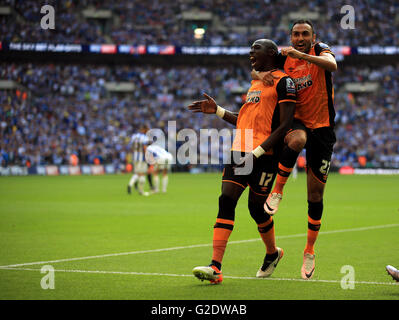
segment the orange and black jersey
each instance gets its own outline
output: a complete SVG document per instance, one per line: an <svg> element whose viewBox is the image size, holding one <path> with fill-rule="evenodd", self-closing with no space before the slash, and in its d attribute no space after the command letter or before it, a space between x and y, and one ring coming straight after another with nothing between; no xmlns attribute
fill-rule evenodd
<svg viewBox="0 0 399 320"><path fill-rule="evenodd" d="M233 142L232 149L234 151L250 152L266 140L270 135L280 124L280 114L278 104L284 102L296 102L296 92L295 85L292 79L283 72L279 70L275 70L271 73L280 78L271 86L265 86L261 80L252 80L250 88L247 93L245 104L240 109L236 125L237 131ZM269 150L265 154L272 154L273 150Z"/></svg>
<svg viewBox="0 0 399 320"><path fill-rule="evenodd" d="M294 117L300 120L304 125L310 129L314 129L322 127L334 127L335 110L334 109L334 92L332 80L332 73L314 64L307 61L293 58L279 54L279 67L285 71L294 81L297 93L297 100L295 113ZM323 52L328 52L334 56L328 45L319 42L313 46L308 54L318 56Z"/></svg>

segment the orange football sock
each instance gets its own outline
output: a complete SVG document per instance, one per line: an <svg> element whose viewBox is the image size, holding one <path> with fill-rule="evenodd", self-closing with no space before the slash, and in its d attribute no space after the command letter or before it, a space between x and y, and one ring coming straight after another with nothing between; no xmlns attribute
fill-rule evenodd
<svg viewBox="0 0 399 320"><path fill-rule="evenodd" d="M275 238L274 223L272 217L270 217L270 219L264 223L258 224L258 230L263 241L266 247L267 254L272 254L276 252Z"/></svg>
<svg viewBox="0 0 399 320"><path fill-rule="evenodd" d="M272 192L270 193L278 193L283 194L283 189L288 179L291 172L292 172L293 168L288 168L279 163L278 166L278 173L276 178L276 182Z"/></svg>
<svg viewBox="0 0 399 320"><path fill-rule="evenodd" d="M314 246L318 236L319 231L321 224L321 220L314 220L309 217L308 218L308 222L307 241L306 246L304 252L305 253L314 254Z"/></svg>
<svg viewBox="0 0 399 320"><path fill-rule="evenodd" d="M218 218L214 227L213 238L213 251L212 260L220 263L221 265L225 251L229 237L233 229L234 224L233 220L222 219Z"/></svg>

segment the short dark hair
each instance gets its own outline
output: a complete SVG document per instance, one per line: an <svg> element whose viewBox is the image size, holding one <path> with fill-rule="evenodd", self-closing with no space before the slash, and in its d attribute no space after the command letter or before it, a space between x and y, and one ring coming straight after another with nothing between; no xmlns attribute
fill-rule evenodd
<svg viewBox="0 0 399 320"><path fill-rule="evenodd" d="M311 26L312 31L313 35L315 32L313 24L310 20L304 19L300 19L295 21L294 21L291 28L291 32L292 34L293 27L297 24L307 24Z"/></svg>

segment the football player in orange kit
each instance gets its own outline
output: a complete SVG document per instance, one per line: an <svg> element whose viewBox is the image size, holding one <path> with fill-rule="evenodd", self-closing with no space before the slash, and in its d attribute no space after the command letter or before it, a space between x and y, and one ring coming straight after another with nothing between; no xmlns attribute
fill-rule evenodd
<svg viewBox="0 0 399 320"><path fill-rule="evenodd" d="M292 122L296 99L295 84L284 72L276 69L278 50L277 46L273 41L266 39L259 39L251 45L250 58L252 68L259 71L270 71L277 79L273 86L265 86L261 80L253 80L247 95L246 102L241 108L238 115L224 109L217 105L214 99L205 94L206 100L197 101L187 106L191 111L218 115L222 119L236 126L237 130L232 147L231 157L232 163L225 165L222 180L222 193L219 199L219 209L213 234L213 253L210 265L193 268L194 275L201 280L209 280L212 284L220 283L223 279L221 269L222 261L229 237L234 227L235 209L242 192L249 186L248 208L252 217L258 226L258 230L266 248L266 254L262 264L257 273L257 277L270 277L283 255L283 250L275 246L275 239L273 218L264 211L263 205L270 191L277 171L278 153L283 144L283 139ZM251 170L245 174L241 173L242 165L248 163L252 164ZM245 133L248 129L252 134L252 140Z"/></svg>
<svg viewBox="0 0 399 320"><path fill-rule="evenodd" d="M293 125L285 138L285 144L279 162L279 167L275 186L265 202L264 210L271 215L275 214L282 199L284 186L295 164L297 158L302 149L306 148L307 172L308 227L308 232L301 273L302 279L309 279L313 277L315 266L315 259L314 246L321 224L321 219L323 211L323 195L328 175L333 148L336 141L334 126L335 111L333 103L334 99L334 91L332 81L332 72L337 71L337 64L333 53L326 44L316 41L316 36L312 22L308 20L299 20L293 23L291 31L291 38L292 46L281 50L279 67L283 69L295 82L297 93L297 101ZM272 80L272 74L252 72L253 78L268 81Z"/></svg>

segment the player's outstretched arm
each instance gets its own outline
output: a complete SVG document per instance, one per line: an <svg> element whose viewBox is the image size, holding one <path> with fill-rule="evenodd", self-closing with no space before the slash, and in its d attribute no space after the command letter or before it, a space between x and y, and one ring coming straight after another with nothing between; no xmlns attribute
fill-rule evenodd
<svg viewBox="0 0 399 320"><path fill-rule="evenodd" d="M206 99L197 101L195 101L188 106L188 109L195 113L201 112L207 114L216 114L222 119L234 125L236 125L237 120L238 116L237 114L229 111L217 105L215 100L211 97L205 93L203 94Z"/></svg>
<svg viewBox="0 0 399 320"><path fill-rule="evenodd" d="M305 60L318 66L330 72L333 72L337 70L337 64L335 58L331 54L327 52L323 52L318 56L310 55L299 51L292 47L287 47L289 48L283 48L280 53L284 56L289 56L296 59L300 59Z"/></svg>

